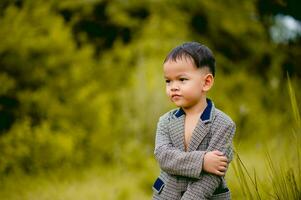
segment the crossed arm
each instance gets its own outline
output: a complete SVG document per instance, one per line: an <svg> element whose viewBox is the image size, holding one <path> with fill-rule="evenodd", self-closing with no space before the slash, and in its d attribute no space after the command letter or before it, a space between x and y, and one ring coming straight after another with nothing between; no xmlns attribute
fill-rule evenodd
<svg viewBox="0 0 301 200"><path fill-rule="evenodd" d="M204 158L207 152L217 150L223 153L228 159L228 161L232 161L232 151L231 144L235 129L235 125L233 122L229 123L226 123L222 125L212 133L212 137L209 143L209 145L206 151L198 151L184 152L174 147L171 141L168 131L167 122L165 118L160 118L157 129L156 137L155 154L156 158L159 163L161 169L166 172L170 174L184 176L199 179L198 181L194 182L195 187L191 187L191 192L188 187L186 193L193 192L204 195L204 198L207 198L211 196L220 183L221 177L213 174L207 173L203 170ZM193 191L194 189L198 191Z"/></svg>

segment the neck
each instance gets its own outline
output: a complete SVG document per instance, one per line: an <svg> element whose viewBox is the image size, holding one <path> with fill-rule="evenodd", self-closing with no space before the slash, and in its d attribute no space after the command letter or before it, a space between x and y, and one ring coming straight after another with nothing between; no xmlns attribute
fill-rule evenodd
<svg viewBox="0 0 301 200"><path fill-rule="evenodd" d="M196 104L190 107L184 108L182 108L184 111L187 117L187 115L193 116L191 115L201 115L207 106L207 104L206 97L203 98Z"/></svg>

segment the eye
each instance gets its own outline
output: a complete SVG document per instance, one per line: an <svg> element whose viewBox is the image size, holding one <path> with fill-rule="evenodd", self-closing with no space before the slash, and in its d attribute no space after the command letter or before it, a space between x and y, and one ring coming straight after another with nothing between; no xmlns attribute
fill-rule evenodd
<svg viewBox="0 0 301 200"><path fill-rule="evenodd" d="M182 83L183 82L187 80L189 79L186 78L181 78L179 79Z"/></svg>
<svg viewBox="0 0 301 200"><path fill-rule="evenodd" d="M170 83L170 80L166 79L165 81L166 83Z"/></svg>

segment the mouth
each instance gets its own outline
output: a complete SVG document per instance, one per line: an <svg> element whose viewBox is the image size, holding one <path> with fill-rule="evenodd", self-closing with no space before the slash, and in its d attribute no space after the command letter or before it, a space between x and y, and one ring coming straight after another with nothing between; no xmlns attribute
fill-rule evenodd
<svg viewBox="0 0 301 200"><path fill-rule="evenodd" d="M182 96L178 94L174 94L172 95L171 96L172 100L174 98L180 98Z"/></svg>

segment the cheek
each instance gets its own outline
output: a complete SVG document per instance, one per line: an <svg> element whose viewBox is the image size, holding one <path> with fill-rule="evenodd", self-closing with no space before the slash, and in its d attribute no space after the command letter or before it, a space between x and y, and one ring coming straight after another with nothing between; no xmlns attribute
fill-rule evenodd
<svg viewBox="0 0 301 200"><path fill-rule="evenodd" d="M198 96L199 93L201 93L201 87L199 85L193 84L184 84L186 85L182 87L182 93L187 95L190 96Z"/></svg>
<svg viewBox="0 0 301 200"><path fill-rule="evenodd" d="M181 85L181 91L185 93L185 92L189 92L189 91L193 90L193 84L192 84L188 82Z"/></svg>
<svg viewBox="0 0 301 200"><path fill-rule="evenodd" d="M170 87L166 86L166 90L165 91L168 96L169 96L170 92L169 88Z"/></svg>

